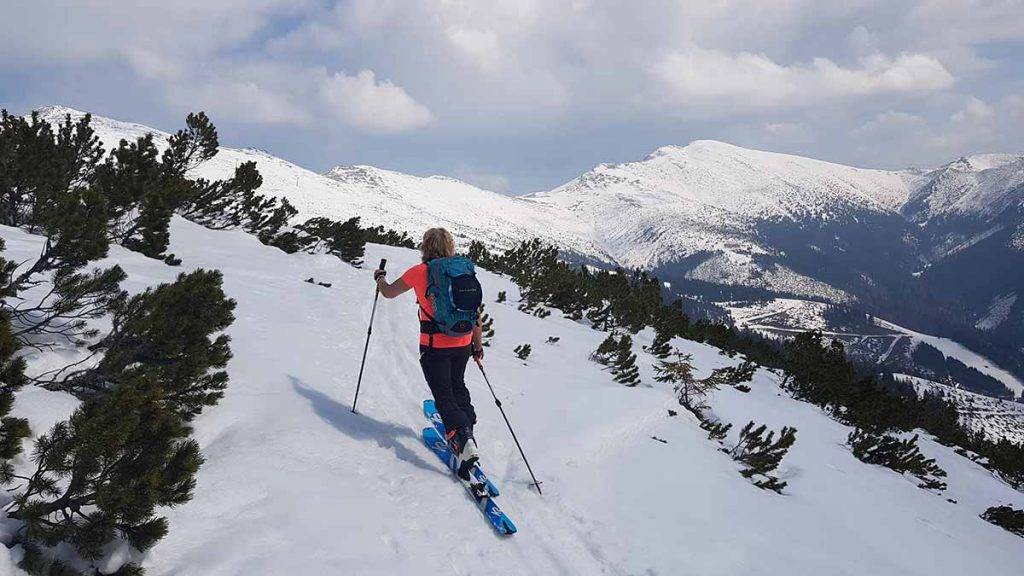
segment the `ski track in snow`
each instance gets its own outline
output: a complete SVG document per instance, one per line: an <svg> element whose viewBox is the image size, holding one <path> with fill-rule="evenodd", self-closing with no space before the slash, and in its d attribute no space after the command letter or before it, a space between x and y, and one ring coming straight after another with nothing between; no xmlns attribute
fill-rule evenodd
<svg viewBox="0 0 1024 576"><path fill-rule="evenodd" d="M517 289L505 279L480 271L496 333L486 354L487 371L544 488L538 495L480 375L471 363L466 376L479 414L478 434L485 468L503 492L497 501L521 530L514 537L498 537L450 473L421 442L421 401L428 393L418 365L416 307L410 295L379 302L356 415L349 412L373 297L371 274L322 255L284 254L240 232L212 232L176 218L172 224L172 250L185 261L178 269L114 247L106 263L119 262L130 275L124 286L134 292L196 267L222 269L227 293L238 301L232 336L231 382L224 399L196 420L195 434L206 458L192 502L167 511L171 533L140 560L152 576L322 574L698 575L855 574L951 576L969 572L997 576L1018 575L1024 554L1019 538L976 517L987 507L1005 502L1024 507L1024 496L994 479L989 472L924 437L921 449L947 470L950 489L940 496L918 489L911 479L855 460L843 443L850 429L827 418L817 407L787 398L767 371L758 372L749 395L723 388L712 400L715 415L734 424L732 440L747 420L798 427L797 441L779 472L791 485L782 496L756 489L683 410L676 408L670 388L652 383L651 357L640 349L653 335L646 329L634 339L644 386L624 388L587 358L605 335L557 314L543 320L516 310ZM14 412L28 416L38 434L75 405L66 395L30 389L19 395ZM738 363L709 346L677 339L674 344L690 355L701 378L717 367ZM367 264L387 256L392 279L418 260L415 251L368 245ZM23 261L38 253L41 239L1 226L10 258ZM530 342L535 350L525 364L513 356L512 347ZM302 282L310 276L333 285L328 289ZM508 291L508 303L493 303L498 290ZM558 345L543 344L548 335L561 337ZM8 552L0 546L0 567ZM33 370L45 359L32 357Z"/></svg>

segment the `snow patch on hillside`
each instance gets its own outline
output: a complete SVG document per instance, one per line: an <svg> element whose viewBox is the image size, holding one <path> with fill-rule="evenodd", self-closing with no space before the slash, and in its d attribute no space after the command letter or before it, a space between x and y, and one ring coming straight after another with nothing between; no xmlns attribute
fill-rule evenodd
<svg viewBox="0 0 1024 576"><path fill-rule="evenodd" d="M822 297L836 303L850 303L856 300L853 296L844 291L804 275L798 273L787 267L777 264L763 267L749 259L736 258L724 253L711 255L684 275L688 279L727 285L735 285L767 288L773 290L808 297Z"/></svg>
<svg viewBox="0 0 1024 576"><path fill-rule="evenodd" d="M905 328L879 318L875 318L875 323L882 327L902 332L909 336L913 341L926 343L934 347L947 356L963 362L966 366L971 367L1000 381L1017 396L1024 394L1024 383L1014 375L1000 367L982 355L974 352L962 345L949 339L925 334Z"/></svg>
<svg viewBox="0 0 1024 576"><path fill-rule="evenodd" d="M903 374L893 374L898 378L910 381L920 395L927 391L939 393L955 403L961 416L961 422L974 431L982 432L989 438L1004 438L1013 443L1024 443L1024 404L995 398L925 379Z"/></svg>
<svg viewBox="0 0 1024 576"><path fill-rule="evenodd" d="M1010 247L1019 251L1024 252L1024 223L1020 223L1012 236L1010 240Z"/></svg>
<svg viewBox="0 0 1024 576"><path fill-rule="evenodd" d="M989 307L987 314L976 323L975 327L981 330L989 331L994 329L1001 325L1009 316L1017 300L1017 295L1016 293L996 298Z"/></svg>

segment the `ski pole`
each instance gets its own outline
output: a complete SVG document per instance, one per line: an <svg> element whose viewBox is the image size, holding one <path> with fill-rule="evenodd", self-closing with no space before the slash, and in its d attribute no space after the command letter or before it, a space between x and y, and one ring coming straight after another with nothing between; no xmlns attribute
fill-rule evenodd
<svg viewBox="0 0 1024 576"><path fill-rule="evenodd" d="M493 397L498 408L501 413L515 443L533 480L532 486L536 487L538 493L542 495L540 486L541 482L537 480L528 461L505 412L502 407L501 401L497 397L493 388L490 383L486 373L479 358L474 358Z"/></svg>
<svg viewBox="0 0 1024 576"><path fill-rule="evenodd" d="M357 382L357 386L351 412L356 414L356 405L358 398L367 352L371 334L374 315L380 292L379 288L376 288L368 329ZM385 270L386 260L382 258L380 262L378 270Z"/></svg>

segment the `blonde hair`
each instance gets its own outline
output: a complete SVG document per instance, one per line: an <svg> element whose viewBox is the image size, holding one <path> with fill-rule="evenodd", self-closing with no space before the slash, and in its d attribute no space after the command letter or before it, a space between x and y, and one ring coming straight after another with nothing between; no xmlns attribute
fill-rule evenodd
<svg viewBox="0 0 1024 576"><path fill-rule="evenodd" d="M425 262L437 258L441 258L454 256L455 252L455 244L453 236L444 228L431 228L424 233L420 248L422 259Z"/></svg>

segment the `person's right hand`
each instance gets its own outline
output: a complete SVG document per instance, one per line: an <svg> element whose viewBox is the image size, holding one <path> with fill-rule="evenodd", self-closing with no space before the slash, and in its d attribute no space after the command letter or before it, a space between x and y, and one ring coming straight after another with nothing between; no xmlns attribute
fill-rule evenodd
<svg viewBox="0 0 1024 576"><path fill-rule="evenodd" d="M385 270L377 269L378 270L374 270L374 280L377 281L386 276L386 272Z"/></svg>

